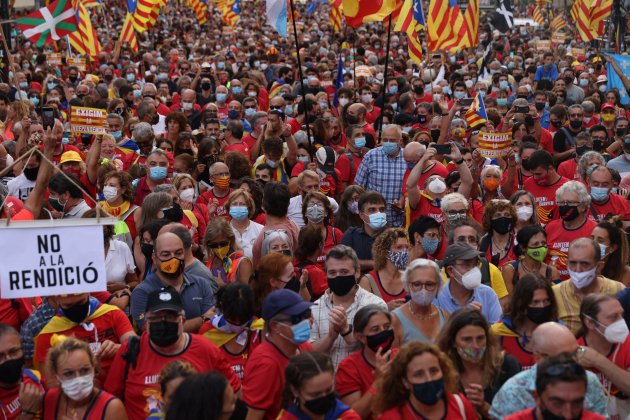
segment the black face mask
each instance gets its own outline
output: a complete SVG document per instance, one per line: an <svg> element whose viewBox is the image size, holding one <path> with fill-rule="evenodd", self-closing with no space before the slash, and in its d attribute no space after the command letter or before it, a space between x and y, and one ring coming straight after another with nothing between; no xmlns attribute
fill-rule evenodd
<svg viewBox="0 0 630 420"><path fill-rule="evenodd" d="M528 95L518 95L517 98L526 99L526 100L528 99Z"/></svg>
<svg viewBox="0 0 630 420"><path fill-rule="evenodd" d="M562 121L558 120L552 120L554 121L550 121L551 125L556 128L558 128L562 127Z"/></svg>
<svg viewBox="0 0 630 420"><path fill-rule="evenodd" d="M347 114L346 117L346 121L350 124L357 124L359 123L359 119L358 117L353 115Z"/></svg>
<svg viewBox="0 0 630 420"><path fill-rule="evenodd" d="M546 105L545 103L537 102L536 101L535 106L538 111L540 111L544 110Z"/></svg>
<svg viewBox="0 0 630 420"><path fill-rule="evenodd" d="M299 293L300 287L300 283L298 278L294 275L291 280L286 283L284 287L286 289L291 290L297 293Z"/></svg>
<svg viewBox="0 0 630 420"><path fill-rule="evenodd" d="M565 420L565 416L559 416L552 413L546 408L541 407L542 419L543 420ZM571 420L578 420L582 418L581 413L578 416Z"/></svg>
<svg viewBox="0 0 630 420"><path fill-rule="evenodd" d="M601 152L604 148L604 142L601 140L594 140L593 143L593 150L599 152Z"/></svg>
<svg viewBox="0 0 630 420"><path fill-rule="evenodd" d="M173 222L180 222L182 219L184 214L182 209L180 205L177 203L173 203L173 205L169 208L162 210L164 215L164 218Z"/></svg>
<svg viewBox="0 0 630 420"><path fill-rule="evenodd" d="M414 384L412 389L414 397L423 404L432 406L438 403L442 398L444 394L444 383L443 379L438 379L438 380L426 382L419 384Z"/></svg>
<svg viewBox="0 0 630 420"><path fill-rule="evenodd" d="M152 255L154 250L154 246L152 244L142 243L141 246L141 251L145 258L150 259Z"/></svg>
<svg viewBox="0 0 630 420"><path fill-rule="evenodd" d="M153 125L155 125L159 123L159 116L158 114L154 114L156 115L152 118L151 123Z"/></svg>
<svg viewBox="0 0 630 420"><path fill-rule="evenodd" d="M35 181L37 179L39 168L39 166L31 168L27 167L23 168L23 172L26 178L31 181Z"/></svg>
<svg viewBox="0 0 630 420"><path fill-rule="evenodd" d="M534 118L530 115L526 115L524 119L525 125L528 127L533 127L535 123L535 122Z"/></svg>
<svg viewBox="0 0 630 420"><path fill-rule="evenodd" d="M551 321L552 309L552 305L542 307L527 307L527 318L531 321L538 325L546 322Z"/></svg>
<svg viewBox="0 0 630 420"><path fill-rule="evenodd" d="M186 154L190 154L192 157L193 155L193 153L191 149L184 149L176 148L175 150L175 154L177 155Z"/></svg>
<svg viewBox="0 0 630 420"><path fill-rule="evenodd" d="M78 324L84 321L88 317L89 305L89 298L83 303L78 303L68 308L61 308L63 315L71 321Z"/></svg>
<svg viewBox="0 0 630 420"><path fill-rule="evenodd" d="M577 207L579 206L571 205L561 205L563 206L559 206L559 213L561 218L565 221L571 221L576 219L579 215L578 209Z"/></svg>
<svg viewBox="0 0 630 420"><path fill-rule="evenodd" d="M430 131L431 137L434 142L436 142L439 140L440 134L440 130L438 129L431 129Z"/></svg>
<svg viewBox="0 0 630 420"><path fill-rule="evenodd" d="M499 217L501 218L493 219L491 222L491 228L499 234L505 234L509 232L512 228L512 219L508 217Z"/></svg>
<svg viewBox="0 0 630 420"><path fill-rule="evenodd" d="M585 145L583 146L576 147L576 152L577 156L581 156L585 153L592 150L593 149Z"/></svg>
<svg viewBox="0 0 630 420"><path fill-rule="evenodd" d="M574 78L570 77L564 77L563 80L567 86L568 85L569 85L573 82Z"/></svg>
<svg viewBox="0 0 630 420"><path fill-rule="evenodd" d="M424 87L420 86L415 86L414 88L414 92L418 95L423 95L424 93Z"/></svg>
<svg viewBox="0 0 630 420"><path fill-rule="evenodd" d="M201 84L202 91L203 90L210 90L211 88L211 83L207 82L205 82Z"/></svg>
<svg viewBox="0 0 630 420"><path fill-rule="evenodd" d="M323 415L327 413L335 407L336 403L336 397L334 392L321 397L306 401L305 400L304 406L307 410L314 414L319 415Z"/></svg>
<svg viewBox="0 0 630 420"><path fill-rule="evenodd" d="M2 382L6 384L12 384L18 382L22 376L22 369L24 365L24 357L20 357L22 358L11 360L6 361L0 365L0 378L2 378Z"/></svg>
<svg viewBox="0 0 630 420"><path fill-rule="evenodd" d="M622 137L626 134L627 128L625 127L620 127L616 129L615 133L617 137Z"/></svg>
<svg viewBox="0 0 630 420"><path fill-rule="evenodd" d="M427 122L428 118L426 115L418 115L418 122L421 124L423 124Z"/></svg>
<svg viewBox="0 0 630 420"><path fill-rule="evenodd" d="M78 77L76 76L70 76L68 77L70 82L75 83L77 81Z"/></svg>
<svg viewBox="0 0 630 420"><path fill-rule="evenodd" d="M156 345L160 347L167 347L175 343L179 338L179 323L175 322L169 322L165 320L149 324L149 337L152 342Z"/></svg>
<svg viewBox="0 0 630 420"><path fill-rule="evenodd" d="M581 129L582 127L583 121L581 120L570 120L569 124L572 129Z"/></svg>
<svg viewBox="0 0 630 420"><path fill-rule="evenodd" d="M380 347L381 349L381 353L387 352L391 347L393 343L394 337L394 333L392 329L388 329L373 335L366 336L367 343L367 347L376 353Z"/></svg>
<svg viewBox="0 0 630 420"><path fill-rule="evenodd" d="M344 296L348 294L356 284L356 279L354 274L350 275L340 276L333 278L327 278L329 288L335 295L340 296Z"/></svg>

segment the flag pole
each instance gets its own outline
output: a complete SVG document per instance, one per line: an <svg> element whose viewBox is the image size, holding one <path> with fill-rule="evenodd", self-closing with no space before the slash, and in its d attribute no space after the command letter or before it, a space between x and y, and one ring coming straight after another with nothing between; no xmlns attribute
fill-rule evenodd
<svg viewBox="0 0 630 420"><path fill-rule="evenodd" d="M294 6L294 1L290 0L291 16L297 54L296 53L301 88L303 96L302 100L304 105L304 117L306 129L307 139L308 137L309 150L311 151L313 147L310 134L310 129L308 117L308 113L306 101L306 92L305 88L302 68L301 63L299 44L295 19Z"/></svg>
<svg viewBox="0 0 630 420"><path fill-rule="evenodd" d="M17 90L18 96L20 100L24 100L22 93L22 91L19 86L15 81L15 69L12 55L10 50L9 50L4 31L0 31L0 36L2 40L3 49L7 55L7 59L9 64L9 70L7 73L7 79L12 86Z"/></svg>
<svg viewBox="0 0 630 420"><path fill-rule="evenodd" d="M385 99L387 86L388 74L389 57L390 49L390 44L392 24L392 13L389 16L387 39L386 50L386 55L384 69L384 73L382 93L382 105L380 115L380 120L378 136L378 144L382 143L381 142L383 126L383 113L385 105Z"/></svg>

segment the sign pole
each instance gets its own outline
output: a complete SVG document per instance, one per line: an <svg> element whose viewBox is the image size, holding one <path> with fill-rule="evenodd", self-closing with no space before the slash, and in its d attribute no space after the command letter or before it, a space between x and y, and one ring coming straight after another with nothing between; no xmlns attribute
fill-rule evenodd
<svg viewBox="0 0 630 420"><path fill-rule="evenodd" d="M297 60L300 82L301 87L303 96L302 100L304 105L304 117L307 137L310 151L313 147L311 139L309 122L308 117L308 110L306 104L306 93L301 62L299 43L297 33L297 29L295 20L294 5L294 1L290 0L291 16L295 41Z"/></svg>
<svg viewBox="0 0 630 420"><path fill-rule="evenodd" d="M384 69L384 73L382 93L382 103L380 115L379 119L380 119L379 129L378 136L378 144L382 143L381 142L383 126L383 113L385 105L385 99L387 86L388 74L389 57L390 49L390 44L392 25L392 16L390 13L389 17L387 38L386 51L386 55Z"/></svg>

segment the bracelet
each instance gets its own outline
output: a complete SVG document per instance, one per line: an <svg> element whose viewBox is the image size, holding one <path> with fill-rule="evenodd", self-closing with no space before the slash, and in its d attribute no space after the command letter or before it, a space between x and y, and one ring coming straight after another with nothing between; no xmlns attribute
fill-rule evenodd
<svg viewBox="0 0 630 420"><path fill-rule="evenodd" d="M349 324L348 329L345 333L340 333L341 337L345 337L349 335L351 332L352 334L353 328L351 324L350 326Z"/></svg>
<svg viewBox="0 0 630 420"><path fill-rule="evenodd" d="M30 411L23 409L21 411L22 416L23 415L30 415L34 416L38 413Z"/></svg>
<svg viewBox="0 0 630 420"><path fill-rule="evenodd" d="M462 164L464 162L464 158L463 157L458 161L454 161L455 164L458 165Z"/></svg>

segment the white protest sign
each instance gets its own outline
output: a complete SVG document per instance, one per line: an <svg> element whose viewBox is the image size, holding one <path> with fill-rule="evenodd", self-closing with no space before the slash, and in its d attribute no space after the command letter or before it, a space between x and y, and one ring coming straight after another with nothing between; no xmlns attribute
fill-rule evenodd
<svg viewBox="0 0 630 420"><path fill-rule="evenodd" d="M106 290L106 276L103 231L103 224L97 224L96 219L81 219L80 221L66 220L59 220L54 223L22 222L0 227L0 297L4 299L102 291Z"/></svg>

